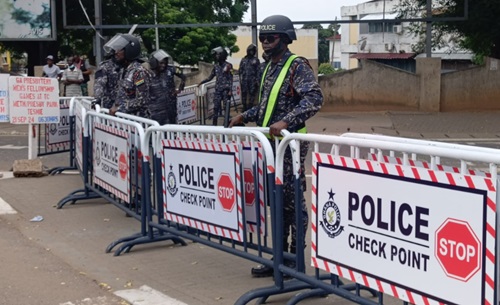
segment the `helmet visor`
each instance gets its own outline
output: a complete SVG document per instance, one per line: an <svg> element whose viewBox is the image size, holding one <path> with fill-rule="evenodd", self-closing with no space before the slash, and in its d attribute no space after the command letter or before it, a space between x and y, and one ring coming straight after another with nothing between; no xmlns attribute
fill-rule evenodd
<svg viewBox="0 0 500 305"><path fill-rule="evenodd" d="M219 47L214 48L211 53L214 54L218 54L223 52L224 50L223 48L219 46Z"/></svg>
<svg viewBox="0 0 500 305"><path fill-rule="evenodd" d="M116 35L110 40L105 44L103 48L105 52L110 53L113 49L116 53L117 52L125 48L129 43L129 41L122 36L120 35Z"/></svg>
<svg viewBox="0 0 500 305"><path fill-rule="evenodd" d="M170 57L170 55L166 52L163 50L158 50L153 53L153 57L159 62L166 59L168 63L168 61Z"/></svg>

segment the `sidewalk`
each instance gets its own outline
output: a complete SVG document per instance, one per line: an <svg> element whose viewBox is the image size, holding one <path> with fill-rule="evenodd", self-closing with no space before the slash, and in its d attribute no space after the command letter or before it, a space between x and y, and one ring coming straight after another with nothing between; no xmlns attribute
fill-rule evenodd
<svg viewBox="0 0 500 305"><path fill-rule="evenodd" d="M0 180L0 197L12 206L19 214L0 216L0 227L8 239L0 239L2 250L0 261L3 265L14 266L18 264L28 268L8 268L9 275L0 279L1 287L16 286L0 293L0 299L13 300L11 293L17 293L22 297L15 303L0 303L5 304L37 304L58 305L66 301L84 300L82 291L95 297L104 296L108 302L101 305L122 304L111 292L147 285L188 305L231 305L243 294L253 289L273 285L270 278L252 278L250 272L253 262L189 241L186 247L175 246L170 241L134 247L131 252L115 257L110 253L104 253L108 244L119 238L139 232L139 222L132 218L128 218L117 208L101 199L77 202L73 205L68 204L59 210L54 207L58 201L71 192L82 187L81 175L62 174L40 178L17 178ZM443 113L433 114L397 112L376 112L372 113L320 113L307 124L308 132L337 135L347 132L374 133L405 137L432 139L483 139L500 140L500 113ZM27 135L27 126L0 123L0 136ZM330 296L326 298L303 300L301 304L326 304L347 305L353 303L335 296ZM49 273L55 278L67 276L76 280L63 284L58 280L50 282L39 272L50 260L54 272ZM294 293L270 297L269 304L285 304ZM386 297L384 303L390 305L403 303ZM30 222L31 217L42 215L44 220L40 222ZM15 243L24 243L23 251L16 251ZM49 157L43 160L53 166L57 165ZM56 296L64 290L63 298ZM58 268L68 274L57 273ZM22 291L29 291L30 299ZM306 265L310 264L306 255Z"/></svg>

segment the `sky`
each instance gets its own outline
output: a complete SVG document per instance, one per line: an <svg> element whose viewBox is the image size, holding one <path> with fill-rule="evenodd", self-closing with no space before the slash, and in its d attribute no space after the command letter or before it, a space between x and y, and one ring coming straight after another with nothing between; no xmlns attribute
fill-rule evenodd
<svg viewBox="0 0 500 305"><path fill-rule="evenodd" d="M370 0L256 0L257 12L257 21L261 22L265 17L278 14L287 16L293 21L318 21L335 20L335 16L340 21L340 8L343 6L350 6L369 1ZM251 22L251 11L250 7L248 11L244 16L244 22Z"/></svg>

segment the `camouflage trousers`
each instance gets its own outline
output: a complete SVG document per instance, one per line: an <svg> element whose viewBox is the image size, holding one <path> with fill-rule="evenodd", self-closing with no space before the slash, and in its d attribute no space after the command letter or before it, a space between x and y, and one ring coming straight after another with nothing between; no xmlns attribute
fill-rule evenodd
<svg viewBox="0 0 500 305"><path fill-rule="evenodd" d="M176 124L177 122L177 102L176 100L172 102L171 101L167 101L162 107L155 106L157 107L150 107L151 117L153 120L157 121L160 125L169 124Z"/></svg>
<svg viewBox="0 0 500 305"><path fill-rule="evenodd" d="M217 124L218 118L222 113L222 106L225 106L227 102L230 102L229 90L216 90L214 96L214 104L213 125L216 126Z"/></svg>
<svg viewBox="0 0 500 305"><path fill-rule="evenodd" d="M257 86L243 86L242 84L241 89L241 99L243 107L243 111L245 111L253 107L254 106L257 92Z"/></svg>

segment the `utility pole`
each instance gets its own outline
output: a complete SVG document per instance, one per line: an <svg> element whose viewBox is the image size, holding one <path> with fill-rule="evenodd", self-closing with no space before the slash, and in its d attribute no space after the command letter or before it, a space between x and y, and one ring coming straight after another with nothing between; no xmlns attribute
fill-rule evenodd
<svg viewBox="0 0 500 305"><path fill-rule="evenodd" d="M102 29L99 28L102 24L101 0L94 0L95 12L95 24L97 28L95 36L95 49L96 65L98 65L101 61L102 63L102 43L101 39L102 33Z"/></svg>
<svg viewBox="0 0 500 305"><path fill-rule="evenodd" d="M426 53L426 57L428 58L432 57L432 23L430 20L426 22L426 48L425 46ZM426 16L429 20L432 16L432 0L427 0L426 7L427 14Z"/></svg>
<svg viewBox="0 0 500 305"><path fill-rule="evenodd" d="M253 25L251 26L252 28L252 43L257 46L258 45L257 42L258 35L257 34L257 7L256 0L251 0L251 21Z"/></svg>
<svg viewBox="0 0 500 305"><path fill-rule="evenodd" d="M157 25L155 28L155 40L156 46L155 44L156 50L159 50L159 31ZM157 24L157 5L155 1L154 6L154 20L156 26Z"/></svg>

